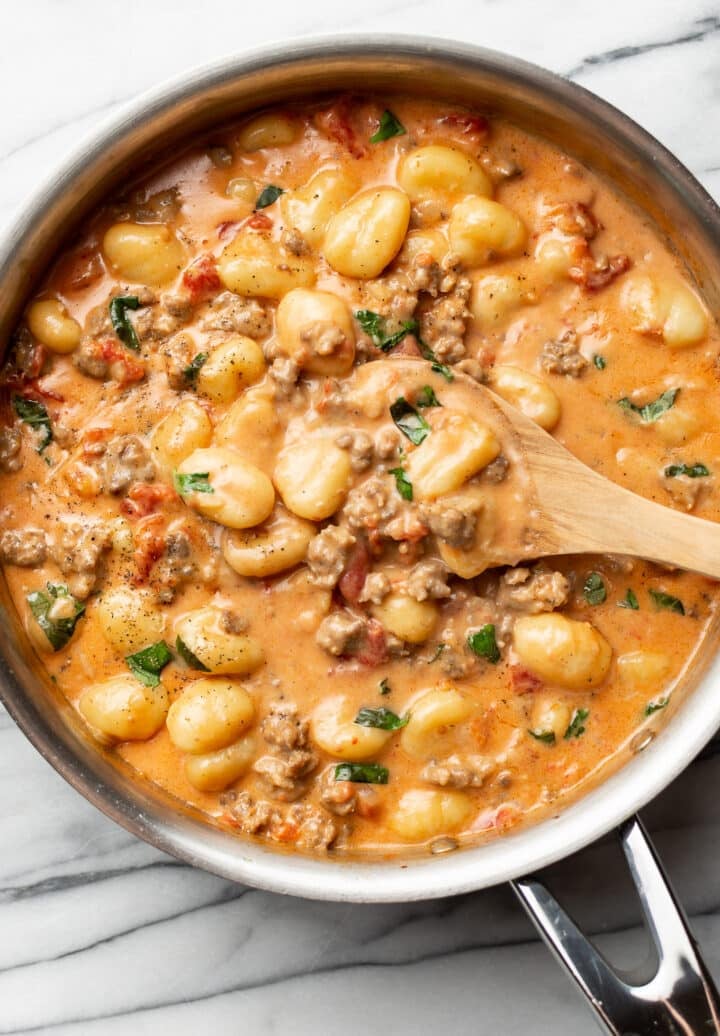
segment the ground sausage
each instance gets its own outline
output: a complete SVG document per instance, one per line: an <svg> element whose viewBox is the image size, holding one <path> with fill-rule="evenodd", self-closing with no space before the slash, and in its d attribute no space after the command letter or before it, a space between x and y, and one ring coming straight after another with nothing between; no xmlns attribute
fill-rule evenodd
<svg viewBox="0 0 720 1036"><path fill-rule="evenodd" d="M305 747L308 743L309 735L309 725L307 720L301 718L296 704L288 701L277 700L270 703L268 714L262 722L261 729L263 736L268 743L278 748L290 751L296 749Z"/></svg>
<svg viewBox="0 0 720 1036"><path fill-rule="evenodd" d="M422 560L412 568L405 582L405 589L408 595L420 601L450 597L451 591L447 583L448 570L442 560L430 558Z"/></svg>
<svg viewBox="0 0 720 1036"><path fill-rule="evenodd" d="M501 606L532 614L549 611L562 607L568 600L570 588L567 578L560 572L550 572L538 566L533 570L523 567L511 569L502 576L498 595L498 602Z"/></svg>
<svg viewBox="0 0 720 1036"><path fill-rule="evenodd" d="M344 610L340 610L331 613L321 622L316 634L317 643L330 654L337 657L352 653L361 640L366 629L366 623L360 618Z"/></svg>
<svg viewBox="0 0 720 1036"><path fill-rule="evenodd" d="M542 348L540 356L540 365L546 372L578 378L587 368L590 362L579 352L576 333L572 331L567 331L559 339L547 341Z"/></svg>
<svg viewBox="0 0 720 1036"><path fill-rule="evenodd" d="M138 435L122 435L109 441L102 463L105 490L111 494L125 493L133 482L151 482L155 476L155 466L150 452Z"/></svg>
<svg viewBox="0 0 720 1036"><path fill-rule="evenodd" d="M229 292L223 292L212 301L203 324L203 329L238 333L256 339L263 338L271 333L273 324L271 311L265 305L254 299L242 299Z"/></svg>
<svg viewBox="0 0 720 1036"><path fill-rule="evenodd" d="M456 507L449 506L440 500L423 508L422 516L427 523L431 531L440 539L452 546L461 549L467 549L473 545L477 526L477 513L470 511L463 511Z"/></svg>
<svg viewBox="0 0 720 1036"><path fill-rule="evenodd" d="M336 585L342 574L352 548L356 542L356 538L345 528L341 526L329 525L310 541L307 553L307 563L310 569L311 580L316 585L330 589Z"/></svg>
<svg viewBox="0 0 720 1036"><path fill-rule="evenodd" d="M281 755L271 754L263 756L255 762L253 769L264 781L273 797L283 801L293 801L305 792L306 784L304 779L317 767L318 759L315 753L308 749L294 749Z"/></svg>
<svg viewBox="0 0 720 1036"><path fill-rule="evenodd" d="M101 574L101 566L103 554L110 547L110 532L102 523L69 519L60 519L51 546L51 554L63 573L68 577L68 587L71 593L79 599L85 599L96 586Z"/></svg>
<svg viewBox="0 0 720 1036"><path fill-rule="evenodd" d="M421 773L421 778L429 783L438 785L442 787L465 788L470 787L480 787L493 768L492 763L482 756L478 755L461 756L453 755L439 762L432 761L425 766Z"/></svg>
<svg viewBox="0 0 720 1036"><path fill-rule="evenodd" d="M42 564L45 560L47 553L47 546L45 534L42 529L26 528L18 530L4 530L0 535L0 558L3 563L26 567L31 567Z"/></svg>
<svg viewBox="0 0 720 1036"><path fill-rule="evenodd" d="M9 473L18 471L22 465L22 457L21 453L22 439L21 433L18 427L14 426L0 427L0 470Z"/></svg>

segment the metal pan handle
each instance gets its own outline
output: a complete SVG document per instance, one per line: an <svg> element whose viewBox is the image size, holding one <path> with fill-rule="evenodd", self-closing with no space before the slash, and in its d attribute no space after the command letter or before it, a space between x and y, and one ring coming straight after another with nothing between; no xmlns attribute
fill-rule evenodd
<svg viewBox="0 0 720 1036"><path fill-rule="evenodd" d="M708 1036L720 1032L720 996L653 847L639 818L633 817L617 829L657 955L657 968L650 981L642 981L637 974L615 971L561 907L538 877L530 876L512 882L512 887L544 940L586 998L605 1031L613 1036Z"/></svg>

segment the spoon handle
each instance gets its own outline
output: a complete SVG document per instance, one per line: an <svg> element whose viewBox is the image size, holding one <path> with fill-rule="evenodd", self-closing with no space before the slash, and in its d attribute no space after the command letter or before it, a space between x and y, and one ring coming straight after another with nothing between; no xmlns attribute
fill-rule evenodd
<svg viewBox="0 0 720 1036"><path fill-rule="evenodd" d="M542 531L544 553L611 553L632 555L698 572L720 580L720 524L685 514L648 500L611 482L575 460L568 471L567 455L564 459L565 475L559 480L556 459L549 452L547 458L533 456L533 471L540 511L538 518ZM543 472L543 464L547 462L547 471Z"/></svg>

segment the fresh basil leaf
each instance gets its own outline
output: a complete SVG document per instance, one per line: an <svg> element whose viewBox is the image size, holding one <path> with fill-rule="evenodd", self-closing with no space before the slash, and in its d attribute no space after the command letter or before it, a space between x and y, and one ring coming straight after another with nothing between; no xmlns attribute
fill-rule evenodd
<svg viewBox="0 0 720 1036"><path fill-rule="evenodd" d="M392 711L384 707L376 708L363 707L359 711L355 719L355 723L362 726L376 728L388 731L393 731L401 729L406 726L409 720L409 714L401 717Z"/></svg>
<svg viewBox="0 0 720 1036"><path fill-rule="evenodd" d="M20 420L38 431L38 440L37 453L42 453L53 439L52 424L45 405L41 402L18 395L13 395L13 407Z"/></svg>
<svg viewBox="0 0 720 1036"><path fill-rule="evenodd" d="M555 744L556 740L555 733L551 730L535 730L528 728L527 733L536 740L540 741L548 745Z"/></svg>
<svg viewBox="0 0 720 1036"><path fill-rule="evenodd" d="M628 588L624 599L618 602L618 606L624 608L634 610L639 610L639 603L636 595L632 589Z"/></svg>
<svg viewBox="0 0 720 1036"><path fill-rule="evenodd" d="M35 619L50 643L54 651L58 651L66 645L73 634L77 621L85 613L85 605L72 596L66 585L47 583L47 592L41 591L33 591L27 597L28 604ZM51 612L56 602L61 599L67 599L71 614L58 618L51 617Z"/></svg>
<svg viewBox="0 0 720 1036"><path fill-rule="evenodd" d="M427 437L430 432L430 425L404 397L400 395L390 407L390 414L397 428L415 445L420 445Z"/></svg>
<svg viewBox="0 0 720 1036"><path fill-rule="evenodd" d="M671 465L665 468L664 473L666 477L686 476L690 478L708 477L711 473L704 464L700 463L689 465L684 463L677 465Z"/></svg>
<svg viewBox="0 0 720 1036"><path fill-rule="evenodd" d="M136 653L126 656L125 660L131 672L140 682L149 687L156 687L160 684L159 674L166 665L171 661L173 656L164 640L161 640Z"/></svg>
<svg viewBox="0 0 720 1036"><path fill-rule="evenodd" d="M201 662L194 653L193 654L178 634L176 641L176 648L181 657L190 668L205 672L211 671Z"/></svg>
<svg viewBox="0 0 720 1036"><path fill-rule="evenodd" d="M668 610L683 615L685 614L684 606L681 600L674 596L661 591L650 589L648 592L655 605L658 610Z"/></svg>
<svg viewBox="0 0 720 1036"><path fill-rule="evenodd" d="M382 343L386 338L384 327L385 322L383 317L378 313L368 310L357 310L354 315L363 330L372 340L374 345L381 347Z"/></svg>
<svg viewBox="0 0 720 1036"><path fill-rule="evenodd" d="M564 734L564 739L569 739L579 737L584 733L586 729L584 725L585 720L589 717L589 710L585 708L579 708L574 710L569 724Z"/></svg>
<svg viewBox="0 0 720 1036"><path fill-rule="evenodd" d="M349 781L357 783L388 784L389 771L386 767L373 763L342 763L335 766L335 781Z"/></svg>
<svg viewBox="0 0 720 1036"><path fill-rule="evenodd" d="M587 603L594 606L601 604L606 600L606 588L602 577L596 572L591 572L588 576L585 581L583 589L584 596Z"/></svg>
<svg viewBox="0 0 720 1036"><path fill-rule="evenodd" d="M389 110L385 110L382 114L378 130L369 138L371 143L378 143L399 135L405 135L407 131L394 114Z"/></svg>
<svg viewBox="0 0 720 1036"><path fill-rule="evenodd" d="M443 642L440 642L437 646L436 650L433 656L428 661L428 665L438 660L441 656L447 645Z"/></svg>
<svg viewBox="0 0 720 1036"><path fill-rule="evenodd" d="M497 664L500 660L501 654L496 641L495 624L486 624L480 630L468 635L467 639L467 643L471 650L479 657L483 657L493 664Z"/></svg>
<svg viewBox="0 0 720 1036"><path fill-rule="evenodd" d="M669 703L669 697L662 697L657 699L649 701L646 705L644 711L644 715L648 716L667 707Z"/></svg>
<svg viewBox="0 0 720 1036"><path fill-rule="evenodd" d="M607 362L605 358L600 354L594 354L593 359L593 363L595 367L599 370L603 370L607 367Z"/></svg>
<svg viewBox="0 0 720 1036"><path fill-rule="evenodd" d="M440 362L431 347L420 338L419 334L416 334L419 349L424 359L431 363L431 368L434 372L438 373L448 382L454 381L454 375L448 366Z"/></svg>
<svg viewBox="0 0 720 1036"><path fill-rule="evenodd" d="M208 494L214 493L214 490L209 481L209 473L195 473L181 474L174 471L173 480L176 491L181 495L186 495L192 492L196 492Z"/></svg>
<svg viewBox="0 0 720 1036"><path fill-rule="evenodd" d="M405 501L413 501L413 488L412 484L407 478L405 470L401 467L389 469L389 473L395 477L396 488L399 494Z"/></svg>
<svg viewBox="0 0 720 1036"><path fill-rule="evenodd" d="M198 353L193 359L190 364L183 369L183 378L193 387L196 383L198 374L202 367L208 359L208 353Z"/></svg>
<svg viewBox="0 0 720 1036"><path fill-rule="evenodd" d="M417 407L422 408L439 407L442 405L437 398L434 391L431 386L425 385L417 395L415 401Z"/></svg>
<svg viewBox="0 0 720 1036"><path fill-rule="evenodd" d="M447 365L442 364L438 361L433 361L431 367L432 371L439 374L448 382L452 382L454 379L454 375L451 370Z"/></svg>
<svg viewBox="0 0 720 1036"><path fill-rule="evenodd" d="M111 301L109 307L111 321L114 331L125 346L135 351L139 351L140 347L135 330L127 314L128 310L137 310L140 306L139 297L130 295L114 297Z"/></svg>
<svg viewBox="0 0 720 1036"><path fill-rule="evenodd" d="M255 204L255 211L260 210L272 204L285 192L283 188L272 184L266 186L262 191L258 197Z"/></svg>
<svg viewBox="0 0 720 1036"><path fill-rule="evenodd" d="M666 391L655 400L643 406L637 406L627 396L618 400L618 405L623 409L638 415L642 423L654 423L668 410L673 406L680 391L679 387Z"/></svg>
<svg viewBox="0 0 720 1036"><path fill-rule="evenodd" d="M389 682L387 678L383 678L380 682L379 687L379 693L381 696L385 696L391 693L391 688Z"/></svg>

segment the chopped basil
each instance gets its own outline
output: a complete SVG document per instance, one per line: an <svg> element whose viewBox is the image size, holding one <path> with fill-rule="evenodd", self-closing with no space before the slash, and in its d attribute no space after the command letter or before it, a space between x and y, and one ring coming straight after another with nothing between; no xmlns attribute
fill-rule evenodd
<svg viewBox="0 0 720 1036"><path fill-rule="evenodd" d="M468 635L467 639L467 643L471 650L479 657L483 657L493 664L497 664L501 657L500 651L496 641L495 628L495 624L486 624L480 630Z"/></svg>
<svg viewBox="0 0 720 1036"><path fill-rule="evenodd" d="M632 589L628 588L624 599L618 602L618 606L624 608L634 610L639 610L639 603L636 595Z"/></svg>
<svg viewBox="0 0 720 1036"><path fill-rule="evenodd" d="M555 733L551 730L535 730L528 728L527 733L536 740L540 741L546 744L554 744L556 740Z"/></svg>
<svg viewBox="0 0 720 1036"><path fill-rule="evenodd" d="M604 370L607 365L606 359L600 354L594 354L593 359L593 363L595 367L599 370Z"/></svg>
<svg viewBox="0 0 720 1036"><path fill-rule="evenodd" d="M689 465L684 463L677 465L671 465L665 468L664 473L666 477L686 476L690 478L708 477L711 473L704 464L700 463Z"/></svg>
<svg viewBox="0 0 720 1036"><path fill-rule="evenodd" d="M440 407L441 405L435 394L435 393L431 386L425 385L418 394L415 401L417 406L421 408Z"/></svg>
<svg viewBox="0 0 720 1036"><path fill-rule="evenodd" d="M193 387L196 383L198 374L200 370L205 363L208 357L208 353L198 353L193 359L190 364L183 369L183 378Z"/></svg>
<svg viewBox="0 0 720 1036"><path fill-rule="evenodd" d="M176 649L180 655L189 667L201 671L208 672L209 670L186 645L179 635L176 639Z"/></svg>
<svg viewBox="0 0 720 1036"><path fill-rule="evenodd" d="M46 591L33 591L26 597L32 613L38 624L45 634L54 651L58 651L68 643L74 631L77 621L85 612L85 605L72 596L65 585L47 583ZM66 600L68 613L59 617L52 614L59 600Z"/></svg>
<svg viewBox="0 0 720 1036"><path fill-rule="evenodd" d="M405 470L401 467L397 467L389 470L390 474L394 475L396 484L396 488L399 494L405 501L413 501L413 488L412 484L407 478Z"/></svg>
<svg viewBox="0 0 720 1036"><path fill-rule="evenodd" d="M363 707L359 711L354 722L359 725L366 727L371 727L389 731L393 731L398 730L406 726L409 720L409 714L401 717L392 711L384 707L376 708Z"/></svg>
<svg viewBox="0 0 720 1036"><path fill-rule="evenodd" d="M335 781L349 781L357 783L388 784L389 772L387 768L375 763L342 763L335 766Z"/></svg>
<svg viewBox="0 0 720 1036"><path fill-rule="evenodd" d="M588 575L585 581L583 589L584 596L587 603L594 606L603 603L606 599L606 588L602 578L597 572L593 572Z"/></svg>
<svg viewBox="0 0 720 1036"><path fill-rule="evenodd" d="M574 710L571 720L564 734L564 739L569 739L581 736L585 731L584 721L589 717L589 710L585 708L579 708Z"/></svg>
<svg viewBox="0 0 720 1036"><path fill-rule="evenodd" d="M260 210L272 204L285 192L283 188L275 185L267 185L262 191L258 197L255 204L255 211Z"/></svg>
<svg viewBox="0 0 720 1036"><path fill-rule="evenodd" d="M116 296L111 300L109 308L112 326L119 339L129 348L135 351L139 351L140 347L135 330L128 316L127 310L137 310L140 306L139 297L132 295Z"/></svg>
<svg viewBox="0 0 720 1036"><path fill-rule="evenodd" d="M657 609L673 611L684 616L685 612L683 603L679 598L661 591L650 589L648 592Z"/></svg>
<svg viewBox="0 0 720 1036"><path fill-rule="evenodd" d="M45 405L41 402L18 395L14 395L13 400L13 407L20 420L35 429L39 434L37 452L42 453L53 439L51 422Z"/></svg>
<svg viewBox="0 0 720 1036"><path fill-rule="evenodd" d="M454 379L454 375L448 366L443 364L436 360L432 362L431 369L442 376L447 382L452 382Z"/></svg>
<svg viewBox="0 0 720 1036"><path fill-rule="evenodd" d="M668 410L673 406L680 390L678 387L666 391L655 400L643 406L637 406L627 397L618 400L618 405L623 409L638 415L642 423L652 423L656 421Z"/></svg>
<svg viewBox="0 0 720 1036"><path fill-rule="evenodd" d="M385 696L391 693L391 688L387 678L383 678L380 682L379 687L379 693L381 696Z"/></svg>
<svg viewBox="0 0 720 1036"><path fill-rule="evenodd" d="M669 697L662 697L657 699L649 701L646 705L644 711L645 716L649 716L656 712L666 708L669 703Z"/></svg>
<svg viewBox="0 0 720 1036"><path fill-rule="evenodd" d="M385 110L380 119L380 124L378 129L370 138L370 143L378 143L399 135L404 135L407 131L394 114L389 110Z"/></svg>
<svg viewBox="0 0 720 1036"><path fill-rule="evenodd" d="M390 407L390 414L396 426L414 445L420 445L427 437L431 430L429 424L405 398L401 395Z"/></svg>
<svg viewBox="0 0 720 1036"><path fill-rule="evenodd" d="M140 682L149 687L157 687L160 682L159 674L162 670L172 659L172 655L165 641L161 640L136 653L126 656L125 660L131 672Z"/></svg>
<svg viewBox="0 0 720 1036"><path fill-rule="evenodd" d="M388 335L385 325L385 318L379 314L369 310L359 310L355 312L355 316L362 329L372 340L375 346L385 352L389 351L403 340L410 333L416 334L420 328L416 320L403 321L399 330L393 334Z"/></svg>
<svg viewBox="0 0 720 1036"><path fill-rule="evenodd" d="M209 481L209 473L196 473L182 474L174 472L173 479L176 491L181 495L186 495L192 492L196 492L208 494L214 493L214 490Z"/></svg>
<svg viewBox="0 0 720 1036"><path fill-rule="evenodd" d="M443 642L440 642L437 646L436 650L433 656L428 660L428 664L432 663L438 660L441 656L447 645Z"/></svg>

